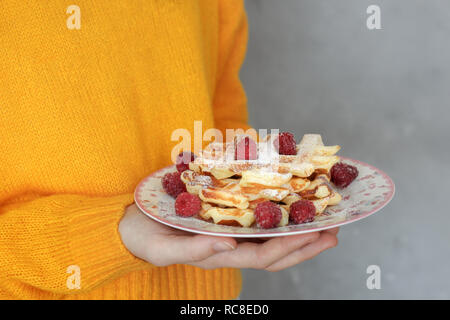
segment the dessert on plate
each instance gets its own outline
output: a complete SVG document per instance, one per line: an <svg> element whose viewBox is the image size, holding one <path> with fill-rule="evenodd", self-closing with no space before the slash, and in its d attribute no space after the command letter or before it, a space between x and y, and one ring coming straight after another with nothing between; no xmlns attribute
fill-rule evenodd
<svg viewBox="0 0 450 320"><path fill-rule="evenodd" d="M163 189L175 199L175 212L181 216L198 218L218 224L245 227L272 228L295 224L311 222L325 211L327 207L338 204L342 199L336 188L346 187L357 177L358 172L355 167L339 162L339 157L335 154L340 150L340 146L325 146L319 134L305 134L298 145L292 133L284 132L277 135L268 135L258 143L249 136L245 135L236 136L234 141L226 143L211 143L196 156L188 152L181 153L177 160L177 172L167 173L162 180Z"/></svg>

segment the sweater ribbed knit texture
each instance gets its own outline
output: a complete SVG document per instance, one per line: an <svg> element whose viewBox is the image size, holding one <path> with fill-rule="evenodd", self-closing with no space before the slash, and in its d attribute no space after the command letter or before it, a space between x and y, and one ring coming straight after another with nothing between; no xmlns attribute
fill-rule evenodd
<svg viewBox="0 0 450 320"><path fill-rule="evenodd" d="M171 149L179 142L170 140L174 129L183 128L193 131L195 120L201 120L204 128L247 128L246 98L237 74L245 55L247 36L247 24L242 0L218 0L188 1L170 0L96 1L78 0L74 2L81 9L81 30L71 30L66 26L68 1L23 1L1 0L0 8L0 299L228 299L238 297L241 285L240 271L233 269L204 270L186 265L156 267L133 256L122 244L118 230L118 224L127 206L133 203L133 190L140 180L155 171L170 164ZM81 289L69 289L67 285L67 267L77 265L81 272Z"/></svg>

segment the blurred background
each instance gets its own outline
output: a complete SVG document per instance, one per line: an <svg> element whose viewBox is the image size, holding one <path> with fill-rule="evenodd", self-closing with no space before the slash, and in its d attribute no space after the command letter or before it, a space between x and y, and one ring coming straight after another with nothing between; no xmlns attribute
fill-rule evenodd
<svg viewBox="0 0 450 320"><path fill-rule="evenodd" d="M305 133L321 133L327 145L340 144L342 148L340 154L369 163L387 172L396 184L396 194L392 202L380 212L366 219L341 228L338 246L313 260L281 272L269 274L263 271L245 270L242 298L265 299L450 299L450 213L445 200L449 198L450 162L450 41L450 2L437 0L371 0L285 0L281 1L245 0L250 30L247 58L240 74L248 96L251 124L256 128L277 128L293 132L299 138ZM381 7L381 30L370 30L366 27L367 7L373 3ZM378 265L381 269L381 290L369 290L366 286L368 265Z"/></svg>

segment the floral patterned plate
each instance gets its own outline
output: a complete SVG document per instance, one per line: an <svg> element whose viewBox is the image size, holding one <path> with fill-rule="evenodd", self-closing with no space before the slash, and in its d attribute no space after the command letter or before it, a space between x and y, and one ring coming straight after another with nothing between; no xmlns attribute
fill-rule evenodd
<svg viewBox="0 0 450 320"><path fill-rule="evenodd" d="M254 227L247 228L219 225L192 217L186 218L175 215L174 199L165 193L161 184L161 178L168 172L176 171L175 166L169 166L154 173L140 182L135 191L135 201L140 210L152 219L171 227L195 233L219 236L226 236L244 238L284 236L319 231L351 223L367 217L383 208L394 197L395 187L393 181L386 173L368 164L348 158L340 157L342 162L356 166L359 172L358 178L349 186L344 189L337 189L343 200L337 205L328 207L323 214L317 217L313 222L301 224L290 224L286 226L269 229Z"/></svg>

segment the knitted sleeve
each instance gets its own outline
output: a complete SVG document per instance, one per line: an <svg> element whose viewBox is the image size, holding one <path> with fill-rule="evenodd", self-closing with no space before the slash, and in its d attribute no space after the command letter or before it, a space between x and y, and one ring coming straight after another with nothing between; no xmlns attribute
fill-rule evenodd
<svg viewBox="0 0 450 320"><path fill-rule="evenodd" d="M245 130L251 127L247 123L248 118L247 107L247 101L244 89L239 78L239 71L245 57L248 34L248 26L243 0L221 0L219 3L219 43L218 74L213 103L214 107L215 127L223 131L228 128L233 129L242 128Z"/></svg>
<svg viewBox="0 0 450 320"><path fill-rule="evenodd" d="M151 265L133 256L122 244L118 230L118 224L126 206L133 202L133 194L126 194L106 198L71 195L55 195L39 198L28 202L11 204L0 208L0 287L11 291L14 296L20 296L20 291L30 287L61 294L80 293L105 283L126 272L140 268L147 268ZM72 275L79 276L79 282L68 278ZM80 288L73 288L78 284ZM73 273L74 269L78 274Z"/></svg>

